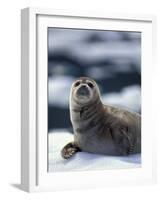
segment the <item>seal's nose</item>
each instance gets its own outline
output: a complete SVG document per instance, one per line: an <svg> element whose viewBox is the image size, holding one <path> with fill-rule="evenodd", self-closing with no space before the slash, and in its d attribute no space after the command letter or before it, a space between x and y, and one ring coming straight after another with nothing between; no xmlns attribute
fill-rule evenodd
<svg viewBox="0 0 161 200"><path fill-rule="evenodd" d="M78 91L78 95L89 95L88 87L86 85L82 85L78 90L77 93Z"/></svg>
<svg viewBox="0 0 161 200"><path fill-rule="evenodd" d="M86 85L82 85L81 87L82 89L86 89L88 87Z"/></svg>

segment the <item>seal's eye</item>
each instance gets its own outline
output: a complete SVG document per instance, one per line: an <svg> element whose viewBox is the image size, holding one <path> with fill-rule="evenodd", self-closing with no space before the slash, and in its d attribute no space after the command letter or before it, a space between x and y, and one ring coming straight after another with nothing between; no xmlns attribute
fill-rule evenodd
<svg viewBox="0 0 161 200"><path fill-rule="evenodd" d="M90 82L87 83L90 88L93 88L94 87L92 83Z"/></svg>
<svg viewBox="0 0 161 200"><path fill-rule="evenodd" d="M80 85L80 81L78 81L73 85L76 87Z"/></svg>

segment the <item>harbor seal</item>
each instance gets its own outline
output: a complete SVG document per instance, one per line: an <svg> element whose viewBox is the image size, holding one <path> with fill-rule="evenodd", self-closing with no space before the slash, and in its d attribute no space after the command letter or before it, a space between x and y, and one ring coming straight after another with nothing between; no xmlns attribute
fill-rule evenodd
<svg viewBox="0 0 161 200"><path fill-rule="evenodd" d="M100 92L98 86L94 80L90 78L86 77L80 77L72 83L70 94L70 117L74 132L74 140L66 145L61 151L61 154L63 158L67 159L73 156L77 152L81 151L86 152L97 154L102 154L116 156L121 156L130 154L141 153L141 117L139 114L123 109L103 104L100 98Z"/></svg>

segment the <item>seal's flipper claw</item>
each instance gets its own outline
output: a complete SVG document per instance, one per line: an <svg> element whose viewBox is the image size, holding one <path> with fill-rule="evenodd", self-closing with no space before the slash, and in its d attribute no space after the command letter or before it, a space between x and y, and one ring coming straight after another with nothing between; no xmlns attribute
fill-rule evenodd
<svg viewBox="0 0 161 200"><path fill-rule="evenodd" d="M61 151L61 155L64 159L68 159L73 156L76 152L80 151L79 147L78 147L72 142L69 143L63 147L63 149Z"/></svg>

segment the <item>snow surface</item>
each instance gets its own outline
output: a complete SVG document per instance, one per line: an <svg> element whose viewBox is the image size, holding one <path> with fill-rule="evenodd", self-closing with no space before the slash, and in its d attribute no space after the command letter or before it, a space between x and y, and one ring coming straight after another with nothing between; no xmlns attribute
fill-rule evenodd
<svg viewBox="0 0 161 200"><path fill-rule="evenodd" d="M74 78L66 76L58 76L51 79L50 77L48 84L49 93L48 91L49 99L48 97L49 102L47 102L51 105L54 105L60 107L68 107L69 99L70 90L72 83L74 79Z"/></svg>
<svg viewBox="0 0 161 200"><path fill-rule="evenodd" d="M107 94L102 95L102 100L105 105L111 105L119 107L126 108L132 110L136 112L139 112L141 109L141 87L138 85L132 85L130 86L125 87L119 92L115 92Z"/></svg>
<svg viewBox="0 0 161 200"><path fill-rule="evenodd" d="M99 155L82 152L79 152L76 154L71 158L67 160L63 159L60 154L61 149L69 142L73 140L73 136L71 133L65 132L55 131L49 133L49 172L67 171L71 171L92 170L100 170L115 169L119 169L136 168L141 167L141 156L142 155L138 154L127 156L122 156L118 157L112 156Z"/></svg>

